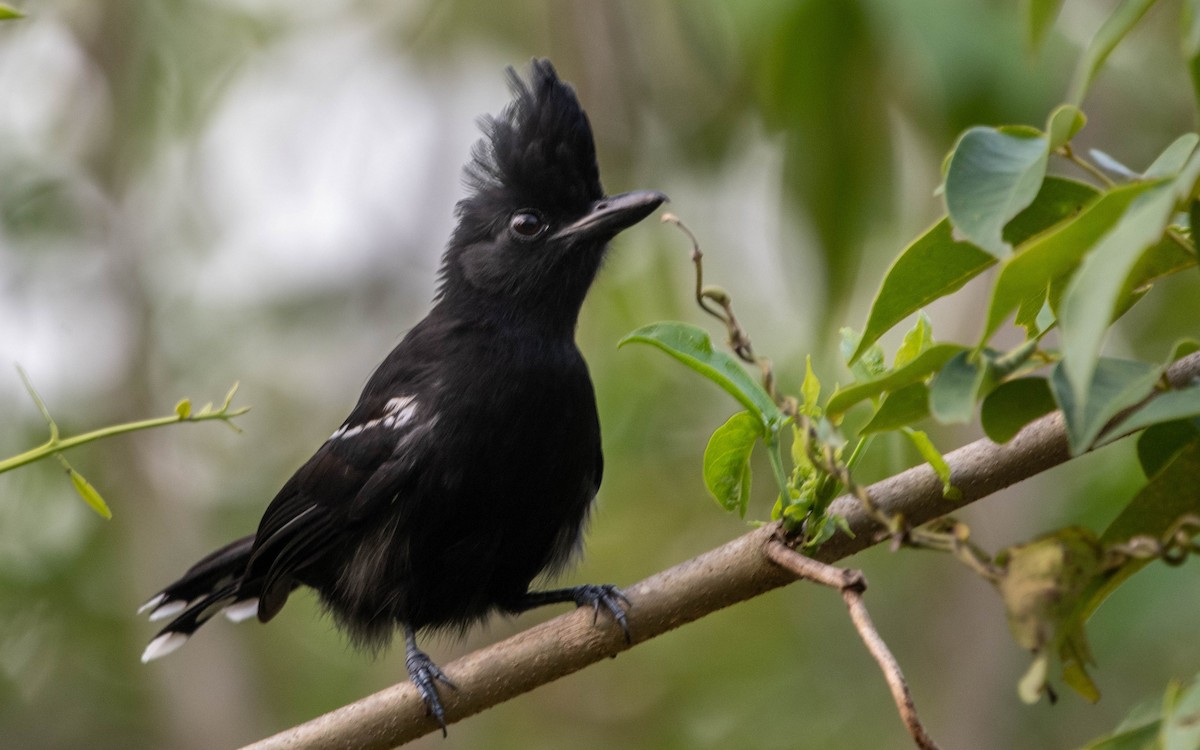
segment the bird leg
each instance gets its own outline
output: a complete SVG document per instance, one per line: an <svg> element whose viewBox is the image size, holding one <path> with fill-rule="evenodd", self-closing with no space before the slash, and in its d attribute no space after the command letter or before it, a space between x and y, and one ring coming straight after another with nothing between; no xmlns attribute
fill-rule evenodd
<svg viewBox="0 0 1200 750"><path fill-rule="evenodd" d="M446 676L430 657L416 646L415 633L410 625L404 624L406 646L406 667L410 680L419 691L430 715L441 725L443 736L448 736L444 710L436 689L436 682L440 681L452 689L458 689Z"/></svg>
<svg viewBox="0 0 1200 750"><path fill-rule="evenodd" d="M568 602L573 602L580 607L591 606L594 612L593 623L597 621L599 613L602 607L607 610L622 630L627 643L631 642L631 638L625 610L631 606L630 600L615 586L610 584L587 584L569 588L527 592L508 609L512 612L518 613L549 604Z"/></svg>

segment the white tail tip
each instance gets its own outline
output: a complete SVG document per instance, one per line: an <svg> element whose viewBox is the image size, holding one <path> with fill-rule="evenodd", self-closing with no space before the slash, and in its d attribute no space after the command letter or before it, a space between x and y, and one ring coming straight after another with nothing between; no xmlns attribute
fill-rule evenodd
<svg viewBox="0 0 1200 750"><path fill-rule="evenodd" d="M155 608L168 598L165 593L160 593L144 603L137 609L137 614L141 614L147 610Z"/></svg>
<svg viewBox="0 0 1200 750"><path fill-rule="evenodd" d="M235 623L244 621L257 615L259 603L259 598L255 598L236 603L225 608L223 612L226 618L230 621Z"/></svg>
<svg viewBox="0 0 1200 750"><path fill-rule="evenodd" d="M171 617L185 610L188 606L189 602L181 600L165 601L154 609L149 616L149 621L157 621Z"/></svg>
<svg viewBox="0 0 1200 750"><path fill-rule="evenodd" d="M160 635L150 642L141 657L142 663L147 663L171 653L183 645L189 638L189 634L178 632L170 632Z"/></svg>

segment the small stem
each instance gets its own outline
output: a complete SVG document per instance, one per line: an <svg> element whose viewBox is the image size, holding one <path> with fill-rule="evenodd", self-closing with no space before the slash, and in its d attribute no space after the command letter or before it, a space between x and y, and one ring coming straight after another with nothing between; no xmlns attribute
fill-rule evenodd
<svg viewBox="0 0 1200 750"><path fill-rule="evenodd" d="M729 346L742 361L760 367L764 388L770 397L779 404L781 400L776 392L773 365L768 357L760 357L755 354L750 339L736 318L729 295L721 288L706 288L703 279L703 253L698 240L692 231L674 214L666 213L661 216L661 222L673 224L688 237L692 247L691 258L695 268L695 298L698 305L708 314L721 321L726 328ZM720 309L710 306L710 301L718 304Z"/></svg>
<svg viewBox="0 0 1200 750"><path fill-rule="evenodd" d="M867 447L871 441L872 435L864 435L859 438L848 459L844 462L847 470L852 470L864 454Z"/></svg>
<svg viewBox="0 0 1200 750"><path fill-rule="evenodd" d="M777 432L764 441L766 445L769 459L781 494L784 498L785 503L788 501L790 485L782 461L780 441Z"/></svg>
<svg viewBox="0 0 1200 750"><path fill-rule="evenodd" d="M1097 167L1074 153L1069 144L1065 144L1058 149L1059 154L1092 176L1107 188L1112 188L1117 184L1109 176Z"/></svg>
<svg viewBox="0 0 1200 750"><path fill-rule="evenodd" d="M672 224L685 234L692 246L691 259L696 269L695 282L695 297L698 305L709 314L726 322L719 311L708 306L706 297L703 292L703 254L697 237L678 217L670 213L665 213L661 218L662 222Z"/></svg>
<svg viewBox="0 0 1200 750"><path fill-rule="evenodd" d="M1168 227L1165 231L1165 236L1188 253L1194 257L1197 256L1197 249L1188 241L1174 228Z"/></svg>
<svg viewBox="0 0 1200 750"><path fill-rule="evenodd" d="M773 539L765 549L769 559L799 577L839 590L847 606L851 620L868 650L879 666L889 687L901 718L916 745L923 750L937 750L938 746L928 734L920 720L910 691L899 664L871 621L863 597L867 582L860 571L844 569L808 558L777 539Z"/></svg>
<svg viewBox="0 0 1200 750"><path fill-rule="evenodd" d="M72 437L60 438L57 433L57 428L52 428L52 439L41 446L4 460L0 460L0 474L37 461L57 453L104 438L177 423L190 422L195 423L216 420L227 422L249 411L249 406L231 411L224 409L218 411L204 412L183 417L178 414L105 427Z"/></svg>
<svg viewBox="0 0 1200 750"><path fill-rule="evenodd" d="M31 380L26 372L19 364L14 364L27 391L47 423L50 431L50 436L47 446L51 447L58 443L59 437L59 429L56 423L50 415L47 406L33 385Z"/></svg>
<svg viewBox="0 0 1200 750"><path fill-rule="evenodd" d="M909 534L911 546L949 553L973 570L984 579L996 583L1003 573L992 562L992 558L970 540L970 532L968 527L950 517L945 517L927 525L914 529Z"/></svg>

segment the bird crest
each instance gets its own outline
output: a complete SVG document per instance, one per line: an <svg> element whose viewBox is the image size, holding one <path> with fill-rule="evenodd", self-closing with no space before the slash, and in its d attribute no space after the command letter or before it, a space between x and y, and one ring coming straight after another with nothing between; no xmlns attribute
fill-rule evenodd
<svg viewBox="0 0 1200 750"><path fill-rule="evenodd" d="M485 137L476 143L466 170L467 184L473 194L460 204L460 214L479 202L487 202L502 190L519 195L527 205L568 212L573 211L603 197L590 123L571 86L561 81L551 63L543 58L532 61L530 81L526 82L510 67L507 71L514 99L499 116L486 116L479 121Z"/></svg>

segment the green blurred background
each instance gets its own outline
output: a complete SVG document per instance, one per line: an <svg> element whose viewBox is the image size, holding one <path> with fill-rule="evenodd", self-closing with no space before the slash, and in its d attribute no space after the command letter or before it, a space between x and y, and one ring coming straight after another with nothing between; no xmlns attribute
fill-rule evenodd
<svg viewBox="0 0 1200 750"><path fill-rule="evenodd" d="M849 379L837 355L837 328L860 325L889 260L939 214L939 163L959 131L973 124L1040 123L1063 95L1076 55L1115 3L1069 1L1040 55L1027 53L1016 3L960 0L654 3L331 0L46 0L24 3L28 19L0 24L0 362L23 364L67 432L164 413L185 395L199 405L241 381L242 436L215 425L184 426L98 443L70 455L116 512L107 524L83 506L53 461L0 476L0 748L207 748L239 746L404 679L401 652L375 659L353 652L303 593L268 627L214 621L178 654L144 667L137 658L157 627L133 615L139 603L214 546L251 531L272 493L346 415L371 368L425 311L478 117L507 103L502 68L545 54L577 88L593 122L607 189L659 188L706 245L708 280L727 286L758 349L776 359L783 389L797 391L806 353L826 383ZM909 748L883 683L833 593L798 584L710 617L480 715L416 744L428 748ZM945 748L1071 747L1114 726L1133 703L1200 668L1195 568L1151 567L1099 611L1091 631L1104 699L1095 707L1067 693L1057 706L1022 706L1014 686L1029 660L1011 640L991 588L954 562L930 553L873 550L849 561L867 571L873 616L906 670L927 726ZM608 465L583 564L566 580L632 583L747 531L706 498L698 470L706 436L736 408L722 393L650 349L614 347L626 331L664 317L707 324L690 300L691 274L684 237L652 220L622 235L584 311L579 337L597 383ZM1196 127L1173 5L1155 9L1111 59L1084 106L1092 121L1078 140L1141 168L1177 134ZM1103 528L1140 481L1130 445L1116 445L998 495L963 515L992 550L1068 522ZM1110 341L1110 350L1155 358L1200 315L1198 281L1192 273L1141 303ZM0 369L0 456L42 442L45 427L8 363ZM938 339L970 341L979 331L980 283L930 309ZM554 613L544 611L426 645L442 664ZM879 441L865 475L881 478L917 461L903 444ZM945 450L977 437L974 428L933 432ZM767 517L773 497L760 478L750 514Z"/></svg>

